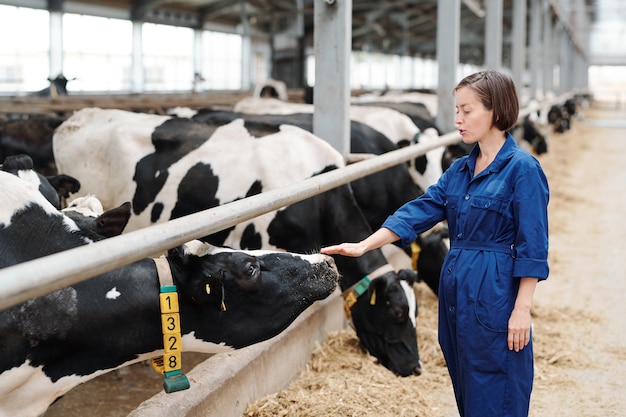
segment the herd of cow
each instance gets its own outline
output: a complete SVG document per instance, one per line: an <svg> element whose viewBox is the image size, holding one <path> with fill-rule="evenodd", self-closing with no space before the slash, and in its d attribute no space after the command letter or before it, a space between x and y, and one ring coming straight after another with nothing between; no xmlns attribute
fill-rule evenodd
<svg viewBox="0 0 626 417"><path fill-rule="evenodd" d="M85 107L67 118L34 117L4 121L0 127L0 161L5 160L0 173L0 268L135 230L277 188L344 166L344 157L312 132L312 106L268 98L243 99L232 111L203 110L179 117ZM447 251L445 226L431 230L405 251L414 261L412 270L394 267L380 249L358 258L314 256L322 246L364 238L400 205L422 194L457 157L469 151L458 145L434 150L406 165L402 164L168 251L167 258L174 281L179 290L183 348L208 353L243 347L275 336L315 301L327 297L338 285L344 292L368 276L372 283L351 308L350 320L364 348L384 366L399 376L418 375L422 372L416 335L417 301L412 286L419 279L437 293L440 268ZM78 384L104 373L163 353L159 311L159 280L154 260L146 259L0 312L0 416L39 415L57 398ZM434 140L440 133L426 107L420 104L379 102L351 106L351 152L379 154L418 142ZM73 200L63 209L62 201Z"/></svg>

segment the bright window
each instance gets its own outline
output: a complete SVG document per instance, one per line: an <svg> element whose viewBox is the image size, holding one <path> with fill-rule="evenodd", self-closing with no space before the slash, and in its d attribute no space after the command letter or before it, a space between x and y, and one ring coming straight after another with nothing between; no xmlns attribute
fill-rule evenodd
<svg viewBox="0 0 626 417"><path fill-rule="evenodd" d="M193 30L188 28L144 23L142 36L143 44L143 61L145 90L149 92L154 91L166 91L183 90L190 91L193 87L194 72L193 67Z"/></svg>
<svg viewBox="0 0 626 417"><path fill-rule="evenodd" d="M68 84L68 91L106 91L129 90L131 85L132 41L132 22L122 20L72 14L64 14L63 22L64 74L68 79L77 78Z"/></svg>
<svg viewBox="0 0 626 417"><path fill-rule="evenodd" d="M204 88L218 90L242 89L242 37L238 35L215 32L203 32L203 68Z"/></svg>
<svg viewBox="0 0 626 417"><path fill-rule="evenodd" d="M49 73L49 59L48 55L49 43L49 15L47 11L0 5L0 64L0 94L21 95L46 88L49 84L47 80Z"/></svg>

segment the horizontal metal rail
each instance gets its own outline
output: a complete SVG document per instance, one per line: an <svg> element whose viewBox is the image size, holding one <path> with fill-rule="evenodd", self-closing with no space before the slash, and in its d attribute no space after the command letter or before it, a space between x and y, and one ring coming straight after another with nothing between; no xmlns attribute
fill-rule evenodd
<svg viewBox="0 0 626 417"><path fill-rule="evenodd" d="M419 144L396 150L280 188L199 212L146 228L12 266L0 270L0 280L2 287L0 294L0 311L31 299L79 282L147 257L155 255L194 239L209 235L266 213L311 197L336 187L399 164L426 153L430 150L460 142L461 136L456 132L446 134L429 144ZM540 107L565 101L571 95L565 95L544 104ZM520 111L520 118L527 114Z"/></svg>

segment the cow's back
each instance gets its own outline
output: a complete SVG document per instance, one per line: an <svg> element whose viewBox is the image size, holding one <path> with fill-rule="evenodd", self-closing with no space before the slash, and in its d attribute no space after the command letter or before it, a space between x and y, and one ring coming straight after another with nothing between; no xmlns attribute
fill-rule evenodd
<svg viewBox="0 0 626 417"><path fill-rule="evenodd" d="M76 113L59 128L54 138L55 154L60 172L67 173L84 180L81 190L83 194L96 194L106 210L115 207L126 201L133 201L133 213L126 230L134 230L204 209L234 201L257 193L274 189L308 178L329 168L343 166L343 157L328 144L310 133L293 126L282 126L278 132L258 138L251 136L240 119L216 128L190 120L135 113L118 110L84 109ZM179 202L195 200L194 207L185 207Z"/></svg>
<svg viewBox="0 0 626 417"><path fill-rule="evenodd" d="M85 196L93 193L99 198L105 209L110 209L130 200L135 191L134 183L128 180L133 178L135 162L155 151L150 136L156 127L171 118L166 116L133 113L120 110L105 110L97 108L86 108L76 112L58 127L53 137L53 149L58 172L70 175L81 180L81 190L75 196Z"/></svg>

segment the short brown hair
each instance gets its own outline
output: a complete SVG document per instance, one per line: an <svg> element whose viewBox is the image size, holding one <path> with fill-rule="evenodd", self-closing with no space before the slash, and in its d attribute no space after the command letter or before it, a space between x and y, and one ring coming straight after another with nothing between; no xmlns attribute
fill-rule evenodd
<svg viewBox="0 0 626 417"><path fill-rule="evenodd" d="M479 100L487 110L493 110L493 116L492 125L496 126L499 130L507 131L513 127L516 123L519 115L519 104L514 82L508 75L494 70L485 70L470 75L461 80L454 89L454 92L463 87L468 87L475 92Z"/></svg>

